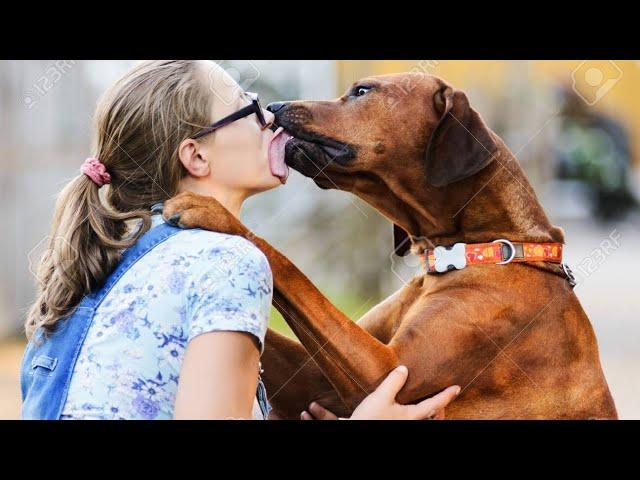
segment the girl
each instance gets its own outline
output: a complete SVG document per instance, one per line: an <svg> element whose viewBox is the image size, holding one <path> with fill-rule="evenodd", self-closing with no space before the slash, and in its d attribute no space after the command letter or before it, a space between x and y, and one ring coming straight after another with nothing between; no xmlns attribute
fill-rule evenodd
<svg viewBox="0 0 640 480"><path fill-rule="evenodd" d="M265 256L244 238L201 230L180 230L165 223L156 205L185 190L214 197L237 218L245 198L285 183L287 171L270 167L269 156L282 155L281 148L268 148L281 132L270 128L274 116L260 107L256 97L246 93L215 63L202 61L150 61L139 64L105 92L96 109L94 157L87 159L79 175L62 190L56 206L49 248L40 266L38 296L27 317L26 328L30 341L25 352L21 375L24 418L114 419L265 418L269 412L266 396L258 375L272 296L272 277ZM434 409L441 411L460 389L454 386L416 406L400 406L393 400L407 377L406 368L400 367L358 407L351 418L421 418ZM315 404L310 410L318 418L335 418Z"/></svg>

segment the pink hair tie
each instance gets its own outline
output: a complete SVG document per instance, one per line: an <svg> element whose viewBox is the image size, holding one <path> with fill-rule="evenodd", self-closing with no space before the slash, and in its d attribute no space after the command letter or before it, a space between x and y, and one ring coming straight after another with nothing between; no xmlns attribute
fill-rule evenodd
<svg viewBox="0 0 640 480"><path fill-rule="evenodd" d="M90 157L85 160L80 169L81 173L87 175L94 183L100 187L106 184L111 184L111 175L107 171L105 165L96 158Z"/></svg>

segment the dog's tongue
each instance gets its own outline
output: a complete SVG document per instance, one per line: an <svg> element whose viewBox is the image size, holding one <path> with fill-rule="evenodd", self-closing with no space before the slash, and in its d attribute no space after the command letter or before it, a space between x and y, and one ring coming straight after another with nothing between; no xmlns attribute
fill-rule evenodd
<svg viewBox="0 0 640 480"><path fill-rule="evenodd" d="M280 128L276 133L269 146L269 163L272 175L278 177L283 184L286 182L289 172L289 168L285 163L285 146L288 140L292 137L284 131Z"/></svg>

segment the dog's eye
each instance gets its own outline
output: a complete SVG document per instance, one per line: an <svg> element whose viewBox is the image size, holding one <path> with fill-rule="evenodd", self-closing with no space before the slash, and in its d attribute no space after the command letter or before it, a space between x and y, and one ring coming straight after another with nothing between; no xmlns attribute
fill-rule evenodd
<svg viewBox="0 0 640 480"><path fill-rule="evenodd" d="M354 96L359 97L364 95L371 90L371 87L361 86L359 86L354 89Z"/></svg>

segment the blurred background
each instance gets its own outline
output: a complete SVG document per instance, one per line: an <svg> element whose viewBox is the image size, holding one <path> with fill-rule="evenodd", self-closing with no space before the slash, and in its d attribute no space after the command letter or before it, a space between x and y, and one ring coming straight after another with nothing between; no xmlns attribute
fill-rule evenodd
<svg viewBox="0 0 640 480"><path fill-rule="evenodd" d="M519 159L554 224L565 228L568 261L580 282L575 290L592 322L599 341L603 366L621 418L640 419L640 326L636 316L640 310L639 273L640 216L637 209L640 184L640 61L449 61L445 60L383 61L326 61L218 61L246 90L258 92L265 104L273 100L330 99L341 95L351 83L364 76L406 71L439 75L467 93L473 105ZM76 172L90 152L90 121L99 95L136 61L0 61L0 214L5 226L0 241L0 418L18 418L20 405L18 373L24 343L23 320L35 292L33 270L44 249L56 193ZM365 203L346 193L321 190L293 171L286 186L250 199L243 213L243 222L290 257L329 298L355 320L420 270L416 257L399 258L392 256L391 225ZM271 326L291 335L281 317L273 310Z"/></svg>

